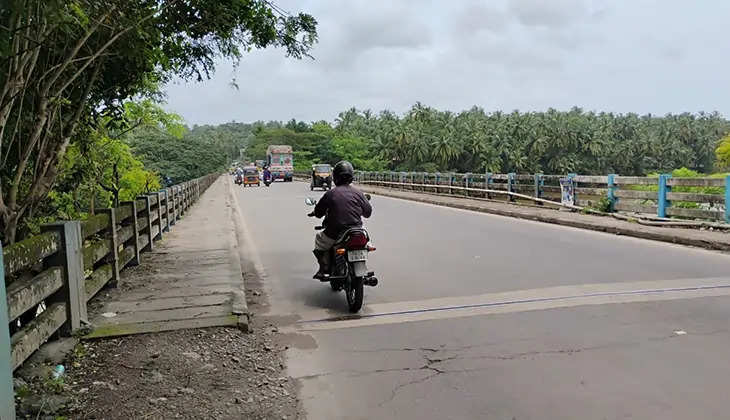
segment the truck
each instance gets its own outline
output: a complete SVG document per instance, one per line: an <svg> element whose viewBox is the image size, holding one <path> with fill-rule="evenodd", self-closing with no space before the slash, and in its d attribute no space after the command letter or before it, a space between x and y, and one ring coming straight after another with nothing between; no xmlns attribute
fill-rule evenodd
<svg viewBox="0 0 730 420"><path fill-rule="evenodd" d="M293 179L293 156L292 147L288 145L270 145L267 149L267 157L266 161L272 176L272 180L281 179L286 182L291 182Z"/></svg>

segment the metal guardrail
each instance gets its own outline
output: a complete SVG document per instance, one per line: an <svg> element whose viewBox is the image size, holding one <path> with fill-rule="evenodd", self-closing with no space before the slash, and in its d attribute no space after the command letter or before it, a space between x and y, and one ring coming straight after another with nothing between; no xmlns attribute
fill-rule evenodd
<svg viewBox="0 0 730 420"><path fill-rule="evenodd" d="M575 186L575 204L579 206L592 206L601 200L607 200L610 211L617 211L653 214L661 218L673 216L730 223L730 175L723 178L672 178L670 174L657 177L625 177L613 174L602 176L527 174L476 174L405 172L356 172L356 182L406 190L471 197L493 198L498 195L505 196L509 201L524 200L538 203L560 203L561 193L559 182L561 178L571 177ZM708 192L688 192L676 191L688 187L712 191Z"/></svg>
<svg viewBox="0 0 730 420"><path fill-rule="evenodd" d="M0 419L15 420L14 396L11 361L10 357L11 353L11 347L8 326L9 322L8 317L6 293L4 282L0 282ZM4 278L3 259L2 253L0 253L0 277ZM0 251L2 251L2 246L0 243Z"/></svg>
<svg viewBox="0 0 730 420"><path fill-rule="evenodd" d="M120 270L140 263L140 253L153 250L155 244L220 175L213 174L138 197L135 201L122 202L118 208L102 209L98 214L83 221L64 221L43 226L41 234L27 238L4 248L1 253L4 263L0 268L0 333L0 403L6 408L5 400L13 401L11 373L43 344L58 332L67 335L79 329L87 320L87 302L106 285L116 286ZM0 412L2 420L7 417L2 408ZM10 336L9 344L3 339Z"/></svg>

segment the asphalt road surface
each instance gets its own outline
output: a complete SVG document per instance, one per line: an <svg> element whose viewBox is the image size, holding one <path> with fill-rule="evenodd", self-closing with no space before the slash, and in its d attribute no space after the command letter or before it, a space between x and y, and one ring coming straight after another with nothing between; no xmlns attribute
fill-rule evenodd
<svg viewBox="0 0 730 420"><path fill-rule="evenodd" d="M316 267L312 252L315 220L306 217L305 196L318 198L322 192L310 192L307 184L278 182L269 187L238 189L237 198L243 216L247 253L255 261L266 284L272 318L282 319L282 330L291 334L293 346L288 352L288 373L300 381L302 405L310 419L471 419L475 418L520 419L727 418L730 383L730 256L697 249L373 196L373 217L365 223L378 250L370 255L369 267L376 272L381 285L367 289L361 317L348 317L344 294L331 292L329 286L310 279Z"/></svg>

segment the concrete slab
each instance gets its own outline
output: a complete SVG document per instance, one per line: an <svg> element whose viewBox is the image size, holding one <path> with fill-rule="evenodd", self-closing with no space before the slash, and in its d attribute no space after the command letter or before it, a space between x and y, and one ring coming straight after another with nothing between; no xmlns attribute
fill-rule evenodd
<svg viewBox="0 0 730 420"><path fill-rule="evenodd" d="M94 338L190 328L218 326L237 326L245 331L248 327L248 311L245 300L243 278L235 229L232 189L228 177L221 177L204 193L199 202L193 205L164 238L155 244L154 252L143 254L142 263L139 267L123 272L119 288L110 291L107 298L95 305L92 317L92 324L95 328L86 338Z"/></svg>

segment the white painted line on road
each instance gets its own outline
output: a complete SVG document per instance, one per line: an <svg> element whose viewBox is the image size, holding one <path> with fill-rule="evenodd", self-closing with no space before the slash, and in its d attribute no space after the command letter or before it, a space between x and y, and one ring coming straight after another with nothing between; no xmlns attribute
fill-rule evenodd
<svg viewBox="0 0 730 420"><path fill-rule="evenodd" d="M496 314L573 307L580 306L659 301L730 295L730 277L718 278L688 279L573 285L485 294L474 296L452 297L417 301L375 304L369 305L358 315L335 314L330 311L314 311L304 314L294 329L309 331L357 327Z"/></svg>

